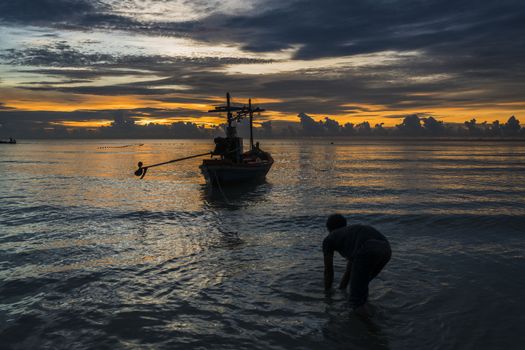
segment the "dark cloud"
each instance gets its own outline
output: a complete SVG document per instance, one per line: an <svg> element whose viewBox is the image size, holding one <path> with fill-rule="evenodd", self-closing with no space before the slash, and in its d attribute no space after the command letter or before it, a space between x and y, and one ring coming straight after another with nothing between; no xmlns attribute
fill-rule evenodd
<svg viewBox="0 0 525 350"><path fill-rule="evenodd" d="M525 55L525 47L516 44L514 38L525 35L525 6L521 0L503 0L498 2L466 0L459 1L445 0L415 1L328 0L322 2L311 0L293 1L265 8L263 3L254 13L241 15L213 14L196 21L180 22L142 22L114 13L110 7L99 1L92 2L77 0L44 1L38 0L0 1L0 12L6 21L16 20L28 24L33 24L32 20L46 21L51 25L76 27L85 30L91 30L95 28L118 29L154 35L168 35L183 36L214 43L223 42L239 45L248 51L261 52L275 51L299 46L294 58L306 59L343 56L392 50L399 51L420 50L436 60L442 72L447 72L453 64L462 65L472 73L494 75L499 67L508 72L512 68L522 68ZM80 64L105 59L104 55L81 58L70 52L62 52L63 56L56 56L54 62ZM33 63L39 63L40 53L34 52Z"/></svg>
<svg viewBox="0 0 525 350"><path fill-rule="evenodd" d="M391 50L402 51L420 49L443 52L452 47L463 52L472 48L489 51L499 48L513 48L514 44L507 34L523 33L525 26L523 19L525 5L520 1L505 0L496 2L484 1L437 1L380 1L362 0L348 1L340 0L314 1L292 1L288 7L275 9L253 17L242 16L223 19L209 18L202 21L202 27L211 29L217 26L219 30L204 31L203 37L215 36L220 40L228 39L242 43L247 50L258 51L272 51L297 45L301 46L295 58L307 59L325 57L342 56Z"/></svg>
<svg viewBox="0 0 525 350"><path fill-rule="evenodd" d="M226 86L237 97L281 98L286 103L267 103L265 108L291 113L302 111L318 114L336 114L351 113L364 116L368 110L344 105L351 101L367 104L381 104L390 109L418 108L424 111L436 107L463 105L473 103L510 102L522 99L525 82L523 69L507 72L501 67L495 66L482 70L473 68L459 58L451 66L441 57L418 57L396 61L385 66L343 67L259 75L238 74L228 75L216 70L222 66L234 63L258 63L266 61L258 60L205 58L193 59L182 57L111 55L83 54L64 45L7 52L2 58L11 59L11 63L27 64L31 62L39 62L46 67L55 65L57 67L21 71L36 73L61 78L60 85L44 80L18 86L34 90L59 91L80 94L119 95L135 94L148 95L158 95L178 93L193 94L197 96L215 96L223 93ZM151 80L126 84L116 84L104 86L74 86L78 82L89 82L99 78L125 75L136 75L153 76ZM412 77L440 75L446 75L441 79L426 81L413 80ZM182 102L171 97L158 99L167 102ZM474 94L462 94L461 92L473 89L479 90ZM173 85L183 86L186 90L173 89Z"/></svg>
<svg viewBox="0 0 525 350"><path fill-rule="evenodd" d="M24 69L17 69L17 73L29 73L33 74L72 80L78 80L89 81L101 77L115 77L127 75L150 75L152 71L145 71L133 69L127 69L123 68L119 69L115 69L110 67L97 67L97 69L93 69L89 67L78 68L62 67L56 67L52 68L46 68ZM34 82L35 84L39 84L41 82Z"/></svg>
<svg viewBox="0 0 525 350"><path fill-rule="evenodd" d="M94 53L95 54L84 54L72 49L66 42L62 41L53 44L39 47L34 47L22 50L12 49L5 50L0 55L0 59L10 65L69 67L76 67L91 66L95 64L111 61L115 58L111 55Z"/></svg>
<svg viewBox="0 0 525 350"><path fill-rule="evenodd" d="M185 33L193 27L193 23L183 23L179 24L142 22L115 12L109 4L99 0L0 0L0 22L34 26L53 27L59 29L91 30L96 29L112 29L148 33L153 35L162 34L166 35Z"/></svg>
<svg viewBox="0 0 525 350"><path fill-rule="evenodd" d="M87 67L101 69L105 68L152 69L157 71L165 69L166 70L176 67L186 67L194 69L199 67L209 69L231 64L269 63L273 60L263 59L257 59L230 57L196 57L174 56L150 55L132 55L128 54L124 55L83 52L70 46L66 41L58 41L50 44L24 49L7 49L0 53L0 60L8 64L13 65L57 67Z"/></svg>
<svg viewBox="0 0 525 350"><path fill-rule="evenodd" d="M450 55L461 53L495 55L518 51L523 55L524 48L514 42L513 38L525 34L525 5L519 0L484 1L466 0L407 0L403 1L387 0L329 0L323 1L311 0L291 1L275 6L274 2L262 3L251 14L231 15L223 13L214 13L199 20L180 22L143 21L114 12L110 6L101 1L73 0L0 0L0 18L4 21L28 24L43 24L62 28L66 27L87 30L95 28L116 29L155 35L186 36L207 42L227 42L241 45L246 51L261 52L275 51L300 46L295 57L302 59L343 56L392 50L402 51L422 49L431 52L446 52Z"/></svg>
<svg viewBox="0 0 525 350"><path fill-rule="evenodd" d="M68 112L46 111L21 111L14 110L10 111L7 111L0 113L0 123L5 124L11 124L15 125L21 123L41 123L46 124L50 122L57 122L69 120L77 121L82 120L103 119L106 114L105 111L82 111Z"/></svg>
<svg viewBox="0 0 525 350"><path fill-rule="evenodd" d="M202 111L186 108L169 109L161 108L144 108L113 110L79 110L71 112L43 111L21 111L12 109L8 107L2 109L2 104L0 104L0 124L10 125L15 131L19 126L22 133L27 125L38 125L43 126L65 122L75 121L108 120L113 120L116 115L124 115L132 119L139 117L146 117L150 119L163 118L182 119L186 119L190 116L197 119L205 115Z"/></svg>
<svg viewBox="0 0 525 350"><path fill-rule="evenodd" d="M403 119L407 117L416 117L420 119L427 117L432 116L432 113L422 112L418 113L414 113L407 116L406 114L402 114L388 115L384 116L384 118L393 119Z"/></svg>
<svg viewBox="0 0 525 350"><path fill-rule="evenodd" d="M10 107L5 105L4 103L0 102L0 111L7 111L12 110L14 109Z"/></svg>
<svg viewBox="0 0 525 350"><path fill-rule="evenodd" d="M8 0L0 0L0 19L6 21L13 22L17 22L25 24L45 24L62 21L71 21L86 14L98 11L106 8L103 4L95 0L18 0L14 1Z"/></svg>

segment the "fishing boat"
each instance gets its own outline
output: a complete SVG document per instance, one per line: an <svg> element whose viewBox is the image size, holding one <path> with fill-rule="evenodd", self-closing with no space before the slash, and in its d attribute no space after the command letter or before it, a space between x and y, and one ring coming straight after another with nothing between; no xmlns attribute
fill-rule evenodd
<svg viewBox="0 0 525 350"><path fill-rule="evenodd" d="M207 112L214 113L226 113L227 118L226 133L226 137L217 137L214 139L215 147L213 151L160 163L147 166L143 166L142 162L138 163L138 169L134 174L143 178L149 168L198 157L211 155L211 159L204 159L200 167L201 171L205 178L207 183L213 186L229 185L258 182L264 179L271 168L274 161L270 153L263 151L260 147L258 142L254 143L253 134L253 117L254 113L259 114L265 110L258 107L254 108L251 103L251 99L248 100L248 104L242 107L232 106L230 94L226 93L226 105L217 107ZM250 136L250 142L249 149L244 152L243 139L237 135L237 130L234 124L245 118L249 118Z"/></svg>
<svg viewBox="0 0 525 350"><path fill-rule="evenodd" d="M261 149L258 142L254 145L253 134L253 114L265 111L258 107L253 109L250 98L247 106L239 107L235 107L231 105L230 93L226 94L226 106L221 106L209 111L211 113L226 112L227 116L226 137L218 137L214 138L215 148L211 155L219 158L205 159L200 168L207 182L213 185L243 183L253 181L259 181L264 180L272 166L274 161L270 154ZM233 123L238 122L247 117L249 118L250 134L250 140L249 151L243 152L243 139L238 137L236 128Z"/></svg>
<svg viewBox="0 0 525 350"><path fill-rule="evenodd" d="M16 139L11 138L10 137L8 141L0 140L0 144L16 144Z"/></svg>

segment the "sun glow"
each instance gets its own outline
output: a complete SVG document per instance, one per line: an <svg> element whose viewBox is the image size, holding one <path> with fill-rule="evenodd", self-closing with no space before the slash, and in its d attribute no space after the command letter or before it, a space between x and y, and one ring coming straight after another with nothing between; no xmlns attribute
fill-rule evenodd
<svg viewBox="0 0 525 350"><path fill-rule="evenodd" d="M84 120L82 121L70 121L52 122L49 124L53 125L58 125L66 127L77 128L88 128L93 129L101 127L107 127L111 125L112 121L110 120Z"/></svg>
<svg viewBox="0 0 525 350"><path fill-rule="evenodd" d="M135 120L135 124L140 125L158 124L159 125L170 125L174 123L181 122L187 123L188 122L193 123L199 126L210 127L214 127L219 125L225 122L225 119L218 116L214 117L213 116L209 117L205 116L201 117L183 116L178 117L155 118L147 117L131 117Z"/></svg>
<svg viewBox="0 0 525 350"><path fill-rule="evenodd" d="M219 125L225 122L225 115L208 114L207 111L220 104L224 104L224 96L194 96L187 94L176 93L165 95L132 95L110 96L79 94L70 94L53 91L35 91L9 88L11 89L0 89L3 96L3 105L13 110L30 112L34 111L69 112L89 111L93 112L100 111L99 115L92 120L64 120L55 122L66 127L93 128L110 125L113 118L113 111L128 110L129 115L138 125L157 124L170 124L176 122L190 122L208 127ZM435 102L427 107L421 107L421 102L411 98L416 97L426 97L440 99L444 96L430 93L407 94L407 101L402 101L396 108L386 105L349 102L340 105L341 113L308 113L308 110L293 112L280 111L279 106L286 108L287 100L278 97L253 98L251 102L264 108L266 104L271 104L272 108L265 111L260 118L256 118L256 124L270 120L290 122L299 122L298 113L305 112L316 120L322 120L326 117L337 120L340 124L351 123L356 124L367 121L372 125L382 123L386 126L394 126L400 123L405 116L412 114L427 115L448 123L462 123L473 118L480 122L504 121L512 115L525 115L525 101L513 101L497 103L451 103L446 107L441 107ZM247 97L234 95L233 102L237 104L247 104ZM148 109L157 110L154 116ZM135 113L134 110L143 110Z"/></svg>
<svg viewBox="0 0 525 350"><path fill-rule="evenodd" d="M190 102L166 102L165 100L171 98L171 95L149 95L145 96L137 95L123 95L111 96L80 94L69 94L58 92L25 91L17 89L1 89L4 97L2 102L7 106L22 111L41 111L72 112L82 110L113 110L128 109L151 108L165 109L184 110L206 112L211 108L211 104ZM174 95L173 100L178 98L182 95Z"/></svg>

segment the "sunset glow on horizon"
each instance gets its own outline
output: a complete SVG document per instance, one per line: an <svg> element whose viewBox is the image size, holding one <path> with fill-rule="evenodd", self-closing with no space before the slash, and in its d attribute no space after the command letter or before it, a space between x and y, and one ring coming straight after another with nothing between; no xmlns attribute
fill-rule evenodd
<svg viewBox="0 0 525 350"><path fill-rule="evenodd" d="M218 97L209 97L210 104L200 103L166 102L155 100L154 96L129 95L117 96L83 95L75 94L53 93L41 98L34 98L37 94L31 94L33 98L17 99L6 98L3 106L19 111L36 112L70 112L103 110L106 115L112 111L128 110L127 117L131 118L138 125L154 124L167 125L177 122L189 122L208 127L215 127L225 122L225 116L205 113L216 105L224 103L224 98ZM339 106L343 109L348 108L357 108L367 112L357 113L353 112L336 114L306 113L318 122L327 118L336 120L341 124L349 123L358 124L367 121L372 125L382 123L386 128L398 125L403 116L415 114L427 115L448 123L462 123L473 118L480 122L490 122L497 120L503 121L505 117L522 114L525 110L525 102L513 102L490 105L479 105L447 107L441 107L437 106L423 111L419 108L391 109L385 105L345 104ZM89 120L58 120L51 123L55 125L61 125L74 128L94 128L111 125L114 119L110 116L105 119L101 118ZM298 122L298 113L305 112L291 113L267 109L263 114L265 120L292 122ZM134 109L147 109L152 108L169 111L163 117L162 113L150 117L147 112L133 113ZM267 98L252 98L253 103L259 104L264 107L264 103L285 104L283 100ZM171 116L173 112L178 110L189 111L184 115Z"/></svg>

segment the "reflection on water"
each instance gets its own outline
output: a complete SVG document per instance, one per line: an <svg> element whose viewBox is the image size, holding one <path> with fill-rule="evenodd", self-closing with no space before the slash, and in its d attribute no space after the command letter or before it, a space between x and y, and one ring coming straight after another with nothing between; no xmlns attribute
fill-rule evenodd
<svg viewBox="0 0 525 350"><path fill-rule="evenodd" d="M293 141L266 140L262 144L276 159L265 183L240 187L207 188L195 159L152 169L142 181L132 175L139 160L149 164L210 151L211 141L176 140L118 141L34 141L0 149L0 201L0 337L3 348L97 348L237 348L274 349L351 348L384 349L430 348L517 349L525 339L521 321L525 308L522 298L525 245L523 238L525 223L525 144L504 142L329 142L321 140ZM364 321L350 312L346 293L336 292L328 299L322 289L322 255L320 250L326 215L338 210L352 222L367 222L379 228L392 242L393 258L384 271L371 285L371 301L377 312L372 320ZM343 273L343 260L336 260L336 275Z"/></svg>
<svg viewBox="0 0 525 350"><path fill-rule="evenodd" d="M261 182L241 184L237 186L225 186L213 187L206 184L201 185L202 197L202 201L211 208L220 208L234 210L242 209L248 206L258 204L265 201L265 196L271 191L272 185L266 181Z"/></svg>

